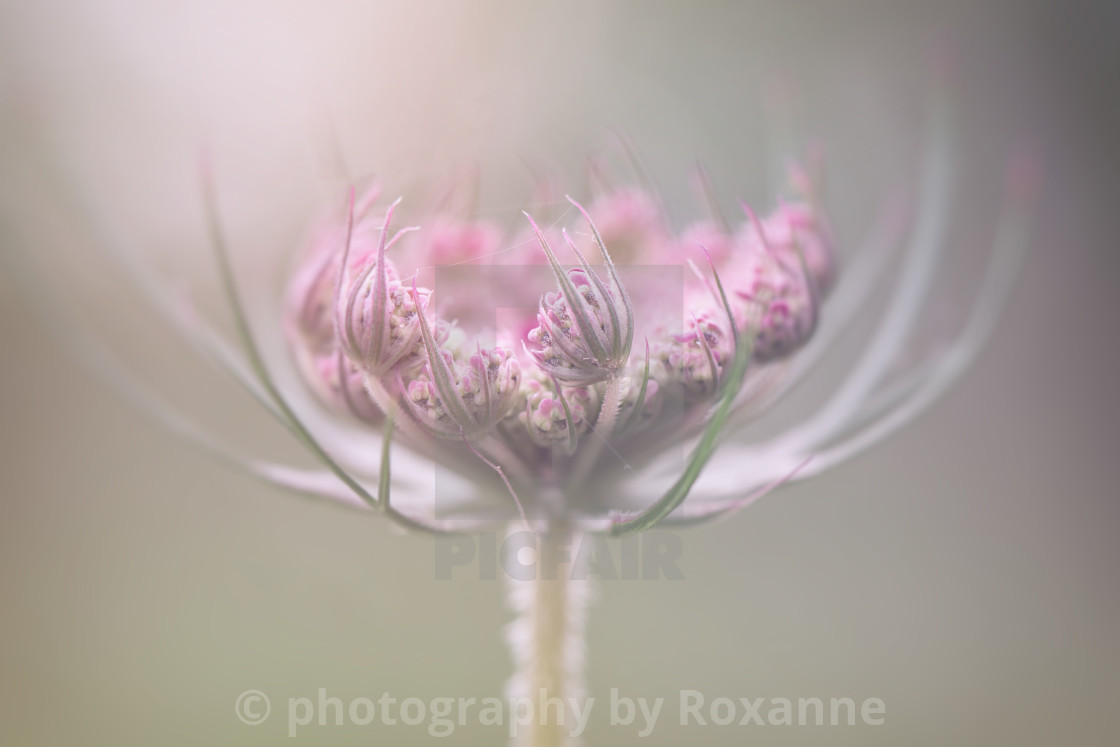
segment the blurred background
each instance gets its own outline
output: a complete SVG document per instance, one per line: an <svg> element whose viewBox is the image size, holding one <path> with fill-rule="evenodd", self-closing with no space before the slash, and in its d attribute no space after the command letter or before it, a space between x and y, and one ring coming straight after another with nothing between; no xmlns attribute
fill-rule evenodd
<svg viewBox="0 0 1120 747"><path fill-rule="evenodd" d="M647 744L1117 744L1120 688L1120 506L1113 479L1116 453L1116 179L1120 174L1120 7L1115 3L976 2L460 3L242 3L6 2L0 8L0 131L3 276L0 280L0 601L0 741L9 744L273 744L286 740L286 699L306 696L498 697L511 667L500 630L508 619L501 582L478 580L476 567L436 581L432 540L399 535L383 522L280 494L187 447L75 364L71 344L31 313L46 304L72 333L116 351L166 395L235 442L258 453L301 459L299 451L254 405L153 319L135 285L111 261L105 242L124 243L166 278L168 292L189 286L222 321L198 191L198 153L208 151L235 259L250 295L273 296L310 220L353 179L376 174L391 192L422 195L434 184L480 169L483 213L510 218L525 201L534 167L579 181L587 153L611 146L613 129L631 137L678 219L700 213L687 184L695 159L705 161L728 210L738 195L769 205L776 148L817 141L828 159L827 207L844 244L858 244L883 198L914 179L935 47L953 58L959 110L959 187L949 234L953 249L912 354L928 353L958 325L991 242L1007 157L1025 140L1040 154L1046 172L1030 257L992 343L961 384L897 437L821 478L779 492L730 520L683 533L682 581L600 583L588 630L590 692L599 698L587 735L590 744L630 744L635 732L607 723L609 690L671 701ZM679 728L674 702L681 688L716 697L882 697L885 726ZM303 730L300 742L428 744L423 727L330 727ZM234 699L252 688L273 698L273 718L252 728L235 718ZM502 744L503 732L471 722L451 737L454 744Z"/></svg>

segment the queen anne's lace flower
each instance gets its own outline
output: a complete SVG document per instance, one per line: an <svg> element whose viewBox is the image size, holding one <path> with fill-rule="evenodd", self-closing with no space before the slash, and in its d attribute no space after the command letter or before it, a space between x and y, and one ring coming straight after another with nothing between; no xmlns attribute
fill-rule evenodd
<svg viewBox="0 0 1120 747"><path fill-rule="evenodd" d="M572 200L532 210L550 220L540 227L530 217L504 237L492 223L440 209L414 229L390 229L398 201L378 209L376 191L313 234L308 252L291 277L283 321L291 358L313 401L271 373L287 363L259 347L224 257L221 265L246 355L243 360L214 334L173 313L174 321L229 368L326 467L321 472L243 459L252 473L306 493L379 509L409 527L441 532L470 529L517 515L542 527L561 525L573 531L629 532L662 523L689 523L737 510L782 482L812 476L866 448L910 419L951 383L980 348L1008 288L1023 242L1028 189L1010 189L990 267L972 316L953 345L908 372L897 365L918 318L944 243L952 178L948 116L940 109L933 121L910 243L897 260L890 256L901 223L889 215L863 252L840 252L815 184L804 169L792 169L789 189L769 212L757 217L748 207L734 223L721 214L706 182L712 214L676 230L649 188L615 187L602 178L589 210ZM861 354L817 412L781 433L750 441L746 427L812 370L890 267L897 267L897 279ZM672 267L685 286L670 288L637 270L651 265ZM463 479L432 486L432 464L440 464ZM482 273L441 277L432 270L445 264ZM175 415L177 429L203 441L202 431ZM542 256L552 282L541 278Z"/></svg>
<svg viewBox="0 0 1120 747"><path fill-rule="evenodd" d="M885 262L881 249L860 255L845 284L832 234L809 182L797 171L791 196L761 218L747 208L737 226L718 220L696 222L676 234L663 214L647 214L659 201L634 189L595 201L596 218L573 201L575 224L540 227L529 217L530 234L501 241L489 224L441 217L433 230L390 232L395 202L378 215L369 201L323 232L291 278L285 322L292 354L310 390L332 409L374 429L348 444L312 424L275 391L280 417L326 461L330 472L319 475L269 467L265 476L320 495L361 498L409 525L442 531L479 525L469 506L506 495L526 519L618 532L724 514L741 507L778 483L812 474L880 438L958 371L933 362L913 376L889 379L889 365L925 293L928 268L942 242L930 223L943 203L948 176L937 158L932 161L916 238L901 265L900 288L865 356L822 410L801 426L752 447L728 441L716 452L716 441L763 411L807 371L856 308ZM522 297L543 252L556 288L540 288L535 318L514 314L504 329L484 328L489 312L475 313L470 287L420 288L415 278L440 260L459 262L496 251ZM449 466L475 486L474 493L413 499L406 486L421 476L414 468L385 480L390 460L405 462L408 452ZM651 263L686 265L685 309L654 315L667 289L640 277L627 284L628 266ZM675 479L648 468L683 443L693 445L683 474ZM600 220L628 237L626 265L614 262L608 240L597 230ZM1006 273L1003 245L992 273L996 281ZM966 335L954 361L974 349L975 339ZM559 241L576 265L564 267L555 249ZM352 473L381 473L376 489ZM622 213L612 224L604 213L614 203ZM390 449L391 432L407 451ZM382 445L380 449L359 446L363 438ZM490 309L503 306L501 299L485 299ZM1022 211L1011 210L1011 228ZM663 494L651 502L650 488Z"/></svg>

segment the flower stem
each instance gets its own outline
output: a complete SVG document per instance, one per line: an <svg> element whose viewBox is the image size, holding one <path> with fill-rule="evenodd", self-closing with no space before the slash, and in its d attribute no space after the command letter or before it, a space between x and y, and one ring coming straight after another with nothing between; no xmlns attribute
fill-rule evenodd
<svg viewBox="0 0 1120 747"><path fill-rule="evenodd" d="M511 567L510 578L509 600L516 617L508 629L508 638L516 670L507 687L512 719L517 712L528 713L532 708L532 722L520 728L511 743L512 747L578 747L583 741L572 734L579 731L574 707L584 710L583 668L585 653L585 620L589 596L588 581L572 561L578 547L579 535L566 527L551 525L537 535L537 558L530 577L514 579L514 575L529 576L529 569L519 564Z"/></svg>
<svg viewBox="0 0 1120 747"><path fill-rule="evenodd" d="M598 461L604 447L609 447L609 439L616 424L621 407L622 399L625 394L622 377L612 376L606 383L603 398L590 440L580 453L570 478L570 485L580 487Z"/></svg>

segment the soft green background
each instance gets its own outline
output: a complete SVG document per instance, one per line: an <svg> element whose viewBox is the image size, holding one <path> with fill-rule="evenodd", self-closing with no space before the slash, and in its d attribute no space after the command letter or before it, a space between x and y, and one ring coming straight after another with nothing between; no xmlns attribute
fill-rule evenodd
<svg viewBox="0 0 1120 747"><path fill-rule="evenodd" d="M608 691L670 699L659 727L643 744L1115 745L1120 676L1116 461L1116 182L1120 160L1115 4L978 3L762 2L687 4L253 4L237 6L9 2L0 10L3 248L59 272L100 334L177 400L238 442L278 456L298 453L255 408L160 329L92 242L89 229L45 190L32 150L42 148L69 166L101 216L159 266L212 289L193 172L199 142L211 145L240 266L290 252L310 211L316 160L332 128L351 167L408 187L450 169L480 162L494 206L518 192L519 158L551 162L572 175L611 125L634 137L679 214L688 214L686 175L694 156L709 162L720 193L765 202L759 96L777 73L799 82L801 128L824 143L831 167L830 198L842 236L858 237L881 191L912 175L931 40L957 49L964 168L950 237L958 257L934 299L916 356L953 329L989 241L1004 157L1019 134L1035 138L1047 173L1032 255L994 340L962 384L901 435L819 480L785 490L733 519L684 534L683 581L602 583L588 627L590 692L600 698L588 737L591 744L633 744L635 732L606 724ZM382 522L281 495L199 455L124 406L31 319L22 283L8 273L0 284L0 496L0 744L420 744L432 741L421 728L307 728L296 741L285 737L285 701L324 689L337 697L499 696L508 673L502 586L466 575L436 582L431 540L398 535ZM678 728L674 700L683 687L714 697L882 697L888 706L882 728ZM273 718L257 728L236 721L233 701L247 688L272 696ZM449 744L501 744L502 733L475 725L458 730Z"/></svg>

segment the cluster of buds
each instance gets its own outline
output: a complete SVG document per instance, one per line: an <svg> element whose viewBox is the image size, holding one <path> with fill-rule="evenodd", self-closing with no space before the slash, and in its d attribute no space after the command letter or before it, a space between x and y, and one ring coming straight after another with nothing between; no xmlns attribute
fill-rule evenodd
<svg viewBox="0 0 1120 747"><path fill-rule="evenodd" d="M722 371L731 353L726 314L721 319L719 312L705 310L690 319L684 332L669 335L659 343L654 352L654 359L660 371L660 379L668 390L680 393L686 400L699 399L712 395L720 384Z"/></svg>
<svg viewBox="0 0 1120 747"><path fill-rule="evenodd" d="M339 349L330 354L306 359L303 370L305 377L312 385L317 396L334 407L348 412L359 420L372 424L380 424L383 419L383 413L377 404L370 398L366 389L366 375L348 358Z"/></svg>
<svg viewBox="0 0 1120 747"><path fill-rule="evenodd" d="M441 345L448 337L434 333L424 314L419 313L419 322L426 359L417 377L400 385L406 395L405 400L417 423L429 433L444 438L476 439L485 435L508 415L519 393L520 385L520 365L512 350L501 346L486 349L476 346L475 352L465 356L456 344L455 351ZM418 292L413 290L418 303Z"/></svg>
<svg viewBox="0 0 1120 747"><path fill-rule="evenodd" d="M590 423L590 416L596 406L594 389L587 387L560 387L540 376L526 377L522 392L523 406L518 414L518 422L524 429L532 443L540 447L550 448L557 445L569 454L573 452L580 436L588 430Z"/></svg>
<svg viewBox="0 0 1120 747"><path fill-rule="evenodd" d="M501 231L489 222L477 220L461 220L446 216L439 216L430 227L426 226L422 229L416 250L429 265L436 266L473 260L495 254L498 250L501 238Z"/></svg>
<svg viewBox="0 0 1120 747"><path fill-rule="evenodd" d="M769 244L769 250L796 268L802 261L818 293L828 293L835 283L837 271L835 251L829 230L816 209L806 202L790 202L781 204L762 224L765 244Z"/></svg>
<svg viewBox="0 0 1120 747"><path fill-rule="evenodd" d="M423 361L418 354L420 346L420 321L431 294L428 289L406 288L386 255L388 248L411 229L404 229L388 240L388 229L398 200L388 208L379 236L376 257L364 263L364 267L352 278L349 265L350 245L349 239L341 264L335 292L335 313L338 342L346 356L365 373L375 378L381 378L397 367L414 367Z"/></svg>
<svg viewBox="0 0 1120 747"><path fill-rule="evenodd" d="M623 262L645 261L662 258L667 252L668 237L665 217L657 199L649 192L635 188L623 188L606 192L598 197L588 208L589 220L593 219L602 241L610 247L614 256Z"/></svg>
<svg viewBox="0 0 1120 747"><path fill-rule="evenodd" d="M544 294L540 302L537 327L529 332L529 341L535 345L529 352L541 370L565 385L584 386L613 378L628 364L634 331L633 307L607 250L589 216L588 221L607 267L609 284L600 279L570 236L564 231L562 235L580 262L580 267L564 271L545 236L536 224L532 224L558 284L558 291ZM572 201L585 216L583 208Z"/></svg>
<svg viewBox="0 0 1120 747"><path fill-rule="evenodd" d="M746 207L750 220L740 233L737 250L740 255L732 285L736 324L753 339L752 358L756 363L765 363L789 356L811 338L818 320L821 282L830 284L834 266L830 243L826 236L815 228L820 223L809 220L810 213L802 206L783 205L767 221L761 221Z"/></svg>
<svg viewBox="0 0 1120 747"><path fill-rule="evenodd" d="M336 317L338 277L343 254L347 256L347 272L353 275L361 273L368 260L377 254L377 242L365 233L357 233L332 223L317 232L309 255L294 275L288 293L288 314L285 320L285 332L295 356L298 368L315 395L334 409L343 410L368 423L380 423L383 412L366 394L363 371L342 351L336 331ZM357 208L358 214L363 214L378 196L377 190L372 190Z"/></svg>
<svg viewBox="0 0 1120 747"><path fill-rule="evenodd" d="M653 422L660 415L664 402L662 387L657 378L651 375L649 365L631 366L630 372L626 378L627 384L620 406L619 418L623 430L639 429Z"/></svg>

